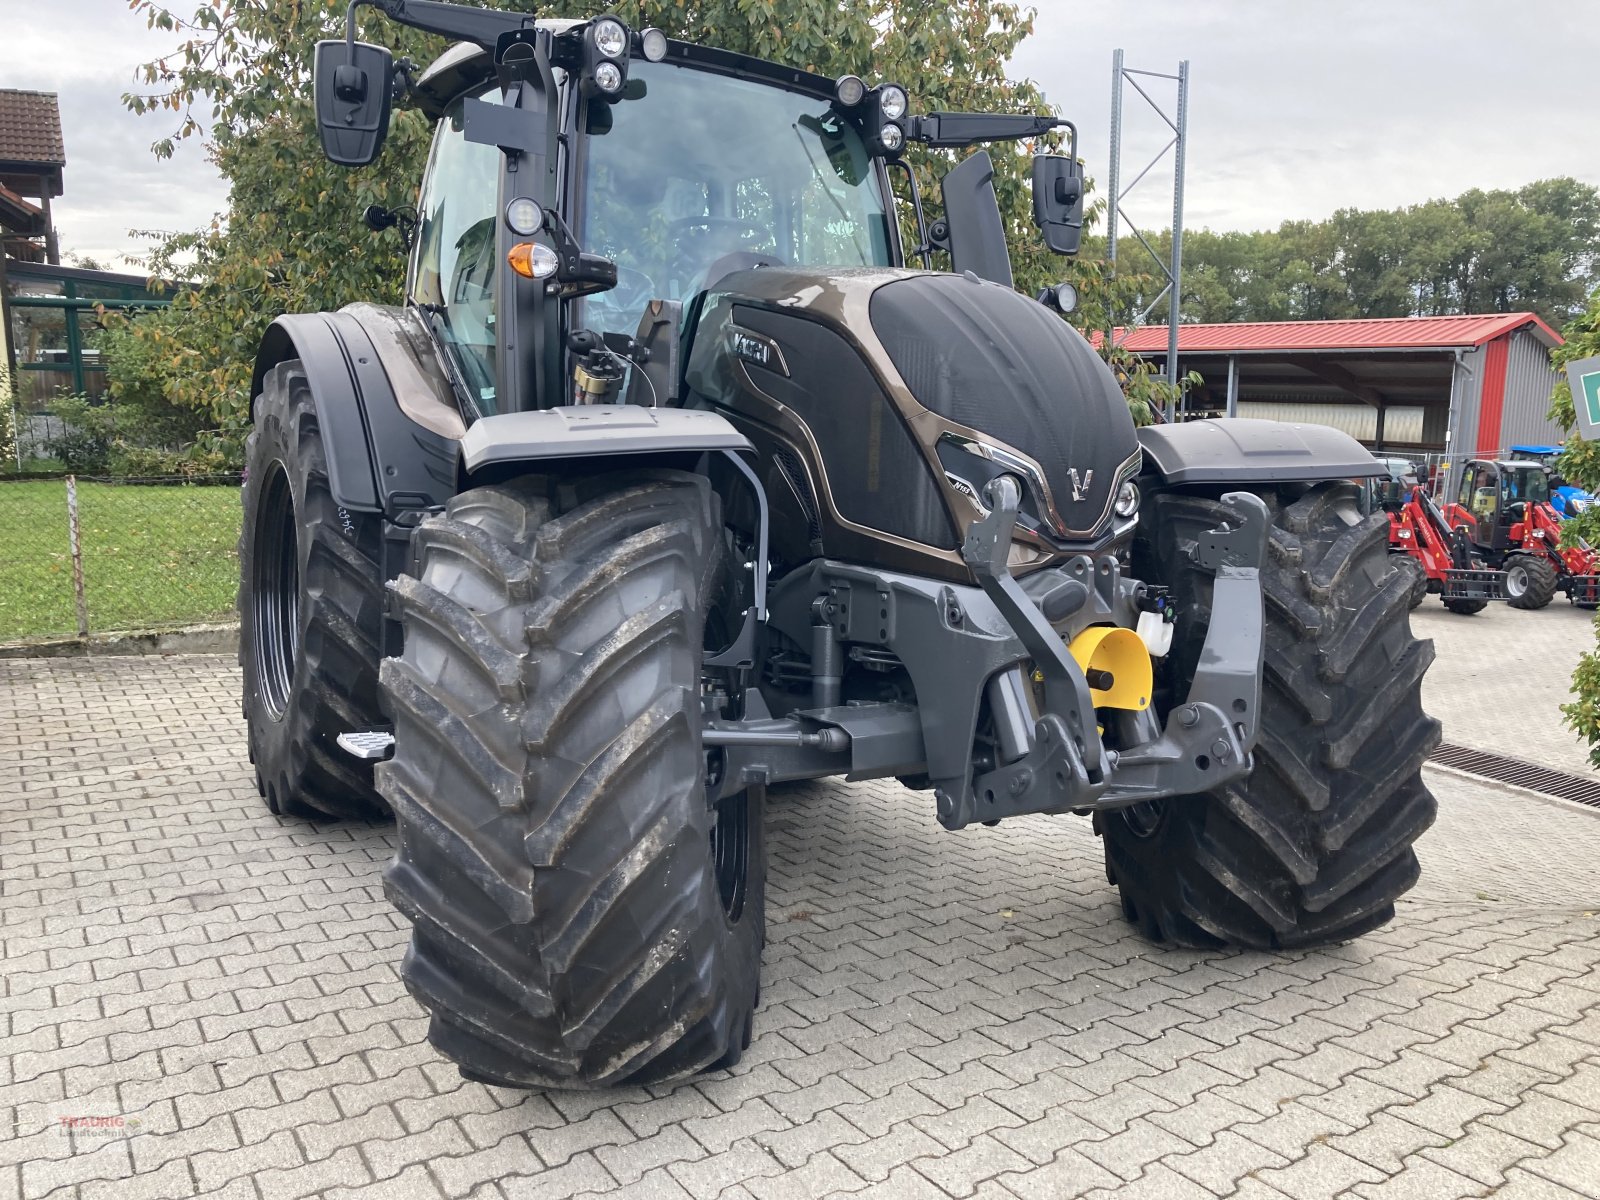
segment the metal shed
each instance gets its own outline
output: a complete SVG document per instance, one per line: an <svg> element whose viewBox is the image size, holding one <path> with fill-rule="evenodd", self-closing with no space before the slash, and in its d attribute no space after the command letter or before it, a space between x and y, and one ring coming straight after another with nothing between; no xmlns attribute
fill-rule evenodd
<svg viewBox="0 0 1600 1200"><path fill-rule="evenodd" d="M1560 442L1562 431L1545 417L1556 378L1549 354L1563 339L1532 312L1502 314L1180 326L1179 369L1199 371L1205 383L1186 397L1182 417L1228 414L1331 425L1343 429L1374 450L1455 456L1492 455L1513 442ZM1116 330L1116 339L1141 356L1165 368L1167 326Z"/></svg>

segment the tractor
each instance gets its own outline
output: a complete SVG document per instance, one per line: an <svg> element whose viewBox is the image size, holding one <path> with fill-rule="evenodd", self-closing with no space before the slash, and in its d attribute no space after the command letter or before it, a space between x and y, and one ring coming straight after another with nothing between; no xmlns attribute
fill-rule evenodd
<svg viewBox="0 0 1600 1200"><path fill-rule="evenodd" d="M1549 475L1550 506L1558 517L1566 519L1586 510L1594 503L1594 496L1588 490L1564 480L1557 472L1556 463L1565 448L1558 445L1517 445L1509 448L1507 458L1536 462L1543 466Z"/></svg>
<svg viewBox="0 0 1600 1200"><path fill-rule="evenodd" d="M1457 500L1446 506L1445 515L1451 526L1463 532L1484 561L1505 571L1505 593L1510 606L1525 609L1543 609L1559 591L1574 605L1591 608L1600 605L1600 584L1595 551L1585 544L1562 546L1561 521L1551 504L1550 476L1544 464L1533 461L1474 460L1464 463Z"/></svg>
<svg viewBox="0 0 1600 1200"><path fill-rule="evenodd" d="M1071 254L1082 231L1084 182L1071 125L1053 115L919 112L895 82L828 77L627 26L612 15L560 22L430 0L364 0L391 19L454 42L423 70L348 32L317 47L313 88L324 151L343 165L374 161L394 104L413 104L436 123L400 305L281 316L266 333L255 366L240 587L243 708L260 791L279 817L395 817L399 840L384 891L413 926L401 976L430 1017L429 1040L469 1078L512 1087L590 1087L670 1081L737 1063L756 1030L764 926L766 789L792 780L899 779L952 832L1039 814L1089 817L1127 919L1148 937L1177 946L1279 949L1346 941L1386 923L1420 871L1412 845L1436 814L1419 768L1441 736L1419 695L1433 649L1409 631L1409 579L1390 562L1386 518L1359 512L1357 480L1380 470L1356 442L1334 430L1232 419L1136 429L1114 374L1054 305L1015 291L987 145L1064 136L1067 150L1031 160L1033 216L1048 247ZM911 145L962 154L927 207L904 154Z"/></svg>

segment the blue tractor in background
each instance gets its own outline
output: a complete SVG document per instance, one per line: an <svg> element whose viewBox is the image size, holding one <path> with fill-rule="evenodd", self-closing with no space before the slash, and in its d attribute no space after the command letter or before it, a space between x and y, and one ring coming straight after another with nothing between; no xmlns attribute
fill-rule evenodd
<svg viewBox="0 0 1600 1200"><path fill-rule="evenodd" d="M1595 500L1594 494L1561 478L1556 468L1556 460L1565 448L1557 445L1514 445L1509 448L1511 458L1539 462L1550 474L1550 505L1563 520L1586 510Z"/></svg>

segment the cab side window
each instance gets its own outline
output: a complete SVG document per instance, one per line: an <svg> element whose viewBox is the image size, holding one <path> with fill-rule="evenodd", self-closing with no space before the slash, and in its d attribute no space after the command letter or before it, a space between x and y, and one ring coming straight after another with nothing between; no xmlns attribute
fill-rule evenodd
<svg viewBox="0 0 1600 1200"><path fill-rule="evenodd" d="M495 412L494 350L496 325L495 298L495 214L500 156L496 147L467 142L463 134L462 100L450 105L438 126L418 205L419 231L412 264L411 299L443 311L437 327L453 352L465 383L481 412ZM480 98L498 102L498 90Z"/></svg>

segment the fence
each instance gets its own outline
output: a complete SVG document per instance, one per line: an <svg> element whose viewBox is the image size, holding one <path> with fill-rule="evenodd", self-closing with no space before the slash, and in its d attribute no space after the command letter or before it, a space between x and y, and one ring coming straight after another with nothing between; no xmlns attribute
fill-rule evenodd
<svg viewBox="0 0 1600 1200"><path fill-rule="evenodd" d="M238 475L196 478L98 479L80 478L0 480L0 645L113 631L152 630L233 618L238 580L237 546L241 521Z"/></svg>

